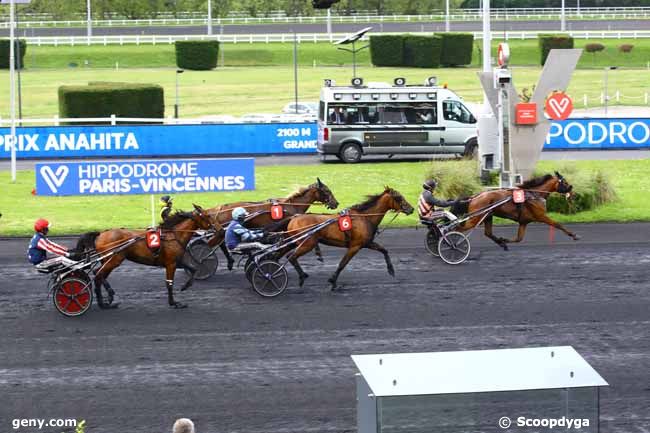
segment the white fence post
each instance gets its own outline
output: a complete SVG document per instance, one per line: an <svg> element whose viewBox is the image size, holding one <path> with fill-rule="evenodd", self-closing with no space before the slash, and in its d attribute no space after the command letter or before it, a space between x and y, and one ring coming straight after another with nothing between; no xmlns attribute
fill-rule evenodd
<svg viewBox="0 0 650 433"><path fill-rule="evenodd" d="M116 125L116 116L115 114L111 114L110 118L111 120L111 125L114 126Z"/></svg>
<svg viewBox="0 0 650 433"><path fill-rule="evenodd" d="M586 108L588 105L588 98L587 94L583 94L583 106Z"/></svg>

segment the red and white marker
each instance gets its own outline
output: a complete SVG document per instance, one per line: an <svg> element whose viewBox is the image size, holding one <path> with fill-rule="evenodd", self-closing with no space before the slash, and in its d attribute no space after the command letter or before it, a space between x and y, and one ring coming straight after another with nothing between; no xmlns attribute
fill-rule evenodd
<svg viewBox="0 0 650 433"><path fill-rule="evenodd" d="M545 112L552 120L556 120L558 121L567 119L573 111L573 103L570 97L566 93L559 91L553 93L547 97L545 105Z"/></svg>

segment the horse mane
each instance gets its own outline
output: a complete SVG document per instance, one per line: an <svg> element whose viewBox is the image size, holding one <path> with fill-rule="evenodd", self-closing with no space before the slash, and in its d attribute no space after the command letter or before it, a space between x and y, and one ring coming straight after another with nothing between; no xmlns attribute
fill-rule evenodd
<svg viewBox="0 0 650 433"><path fill-rule="evenodd" d="M166 219L160 224L160 228L165 229L171 229L182 222L192 217L192 213L183 211L182 210L178 210Z"/></svg>
<svg viewBox="0 0 650 433"><path fill-rule="evenodd" d="M350 207L350 209L362 212L367 210L373 207L386 191L381 192L381 193L373 195L367 195L365 201L354 205Z"/></svg>
<svg viewBox="0 0 650 433"><path fill-rule="evenodd" d="M541 186L542 185L554 177L550 174L546 174L546 175L533 178L526 181L519 185L516 185L520 188L525 189L529 189Z"/></svg>
<svg viewBox="0 0 650 433"><path fill-rule="evenodd" d="M310 185L305 187L301 187L286 198L287 202L288 201L301 197L309 190L310 190L313 185Z"/></svg>

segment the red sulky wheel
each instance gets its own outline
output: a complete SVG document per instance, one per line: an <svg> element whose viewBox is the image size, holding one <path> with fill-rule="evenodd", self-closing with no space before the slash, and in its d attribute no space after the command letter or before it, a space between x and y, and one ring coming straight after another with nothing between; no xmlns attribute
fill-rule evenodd
<svg viewBox="0 0 650 433"><path fill-rule="evenodd" d="M53 301L56 308L61 314L70 317L79 316L85 313L91 306L93 298L90 281L76 276L67 276L60 281L55 287L53 295Z"/></svg>

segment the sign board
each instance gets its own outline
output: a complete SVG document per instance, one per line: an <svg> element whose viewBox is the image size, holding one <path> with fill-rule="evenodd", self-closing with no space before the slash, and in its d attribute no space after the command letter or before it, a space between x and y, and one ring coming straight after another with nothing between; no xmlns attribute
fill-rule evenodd
<svg viewBox="0 0 650 433"><path fill-rule="evenodd" d="M36 195L50 196L81 195L148 194L194 192L237 191L254 189L254 159L197 159L110 161L55 163L36 164Z"/></svg>
<svg viewBox="0 0 650 433"><path fill-rule="evenodd" d="M545 110L548 116L553 120L564 120L569 117L573 110L573 104L571 98L566 93L559 91L552 92L547 98L545 105Z"/></svg>
<svg viewBox="0 0 650 433"><path fill-rule="evenodd" d="M158 157L171 156L260 154L315 153L317 148L317 130L316 123L277 123L273 124L206 124L184 125L150 125L27 127L17 128L17 138L16 149L18 158L54 158L73 157L78 158L101 157ZM11 150L9 128L0 128L0 158L9 158Z"/></svg>
<svg viewBox="0 0 650 433"><path fill-rule="evenodd" d="M518 125L532 125L537 124L537 103L518 103L515 107L515 123Z"/></svg>
<svg viewBox="0 0 650 433"><path fill-rule="evenodd" d="M650 119L644 118L612 118L604 119L576 118L551 123L550 129L545 142L544 149L629 149L650 148Z"/></svg>
<svg viewBox="0 0 650 433"><path fill-rule="evenodd" d="M510 53L508 44L506 43L501 43L498 45L497 58L497 63L499 67L507 67L509 62Z"/></svg>

